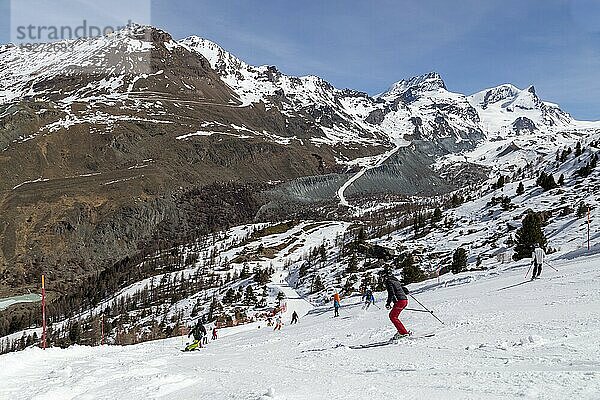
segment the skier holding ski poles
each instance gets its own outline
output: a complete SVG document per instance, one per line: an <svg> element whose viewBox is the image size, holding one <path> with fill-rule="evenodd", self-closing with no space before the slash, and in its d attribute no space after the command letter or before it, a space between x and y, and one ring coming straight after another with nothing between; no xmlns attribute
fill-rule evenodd
<svg viewBox="0 0 600 400"><path fill-rule="evenodd" d="M192 334L194 338L194 342L186 347L185 351L193 350L198 348L202 348L202 342L203 338L208 334L200 319L188 335L188 339Z"/></svg>
<svg viewBox="0 0 600 400"><path fill-rule="evenodd" d="M375 304L375 299L372 290L369 288L367 288L364 293L362 297L364 304L362 308L366 310L370 307L371 304Z"/></svg>
<svg viewBox="0 0 600 400"><path fill-rule="evenodd" d="M532 275L531 280L538 279L542 271L542 267L544 262L545 254L544 250L540 246L540 245L536 243L535 247L532 253L532 263L534 266Z"/></svg>
<svg viewBox="0 0 600 400"><path fill-rule="evenodd" d="M411 334L411 332L407 330L399 319L400 312L408 305L408 299L406 295L409 294L409 290L404 286L401 283L390 271L385 280L388 296L386 304L386 309L390 310L389 317L391 321L397 329L397 333L394 335L393 340L397 340L403 337Z"/></svg>

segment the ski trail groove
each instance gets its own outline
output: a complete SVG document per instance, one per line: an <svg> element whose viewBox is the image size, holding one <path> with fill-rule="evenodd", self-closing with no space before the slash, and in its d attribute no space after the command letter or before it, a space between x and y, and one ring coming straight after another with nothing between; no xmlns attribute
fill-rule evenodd
<svg viewBox="0 0 600 400"><path fill-rule="evenodd" d="M344 192L356 181L361 177L369 170L373 169L380 166L399 150L402 146L397 143L394 148L378 156L373 157L378 157L377 161L372 165L368 166L364 166L359 172L354 175L349 179L338 189L337 194L340 200L339 204L346 207L351 207L346 198L345 197Z"/></svg>

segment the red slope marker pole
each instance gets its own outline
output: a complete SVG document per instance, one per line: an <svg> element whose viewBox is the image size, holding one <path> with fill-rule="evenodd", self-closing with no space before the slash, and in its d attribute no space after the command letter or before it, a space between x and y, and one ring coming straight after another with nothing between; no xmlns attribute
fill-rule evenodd
<svg viewBox="0 0 600 400"><path fill-rule="evenodd" d="M588 206L588 225L587 233L588 245L588 253L590 250L590 207Z"/></svg>
<svg viewBox="0 0 600 400"><path fill-rule="evenodd" d="M42 286L42 330L43 328L42 335L42 347L45 351L46 347L47 334L46 319L46 312L45 308L46 304L45 293L45 277L43 274L41 278Z"/></svg>

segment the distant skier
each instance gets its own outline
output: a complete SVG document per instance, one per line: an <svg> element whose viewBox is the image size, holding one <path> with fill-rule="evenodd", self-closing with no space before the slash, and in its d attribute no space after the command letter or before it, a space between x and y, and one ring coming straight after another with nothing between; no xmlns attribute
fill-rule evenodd
<svg viewBox="0 0 600 400"><path fill-rule="evenodd" d="M298 321L298 315L295 310L292 314L291 324L296 324Z"/></svg>
<svg viewBox="0 0 600 400"><path fill-rule="evenodd" d="M275 326L274 330L281 330L283 323L281 318L282 317L278 315L276 318L275 322Z"/></svg>
<svg viewBox="0 0 600 400"><path fill-rule="evenodd" d="M198 348L202 348L202 344L203 338L207 335L207 331L199 319L197 323L188 335L188 339L192 334L194 338L194 342L186 347L185 350L188 351L193 350Z"/></svg>
<svg viewBox="0 0 600 400"><path fill-rule="evenodd" d="M389 318L396 328L397 332L392 339L397 340L403 337L411 334L404 326L399 319L400 312L408 305L408 299L406 295L409 294L409 290L390 272L387 276L385 281L388 294L386 305L386 309L390 309ZM393 302L393 308L391 305Z"/></svg>
<svg viewBox="0 0 600 400"><path fill-rule="evenodd" d="M216 324L213 328L212 333L212 340L217 340L218 338L217 327Z"/></svg>
<svg viewBox="0 0 600 400"><path fill-rule="evenodd" d="M534 267L531 279L532 280L539 278L540 274L541 274L545 256L546 255L543 249L537 243L532 253L532 262Z"/></svg>
<svg viewBox="0 0 600 400"><path fill-rule="evenodd" d="M339 310L341 306L341 299L339 293L338 294L337 290L333 296L334 304L334 317L338 317L339 315Z"/></svg>
<svg viewBox="0 0 600 400"><path fill-rule="evenodd" d="M363 309L368 310L371 304L375 304L375 299L372 290L369 288L367 288L364 293L362 298L364 302Z"/></svg>

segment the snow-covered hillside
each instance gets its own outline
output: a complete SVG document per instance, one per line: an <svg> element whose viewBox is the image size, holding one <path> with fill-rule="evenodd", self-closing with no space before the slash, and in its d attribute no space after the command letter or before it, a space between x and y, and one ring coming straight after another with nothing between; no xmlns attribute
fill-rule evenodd
<svg viewBox="0 0 600 400"><path fill-rule="evenodd" d="M596 283L599 277L600 257L590 256L569 261L551 260L559 272L546 269L541 280L506 288L523 282L527 264L521 263L484 272L466 274L459 278L449 276L410 286L414 296L431 309L444 321L442 325L426 313L405 311L400 315L406 326L415 332L435 332L435 337L402 341L397 345L367 349L350 349L348 345L368 343L388 338L394 333L385 311L372 306L367 312L361 309L359 297L343 298L340 318L332 318L332 310L324 306L302 310L303 300L291 300L282 331L274 331L262 322L220 331L220 338L197 352L182 353L183 339L175 338L131 346L74 347L64 350L55 348L44 351L37 348L2 356L0 398L19 400L32 399L204 399L348 399L381 398L436 399L596 399L600 390L600 358L598 354L600 295ZM295 309L303 311L298 325L289 325L289 315ZM384 301L380 292L376 305L382 308ZM420 308L414 300L409 307ZM293 290L286 288L291 299Z"/></svg>

